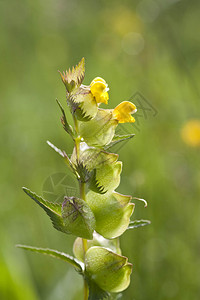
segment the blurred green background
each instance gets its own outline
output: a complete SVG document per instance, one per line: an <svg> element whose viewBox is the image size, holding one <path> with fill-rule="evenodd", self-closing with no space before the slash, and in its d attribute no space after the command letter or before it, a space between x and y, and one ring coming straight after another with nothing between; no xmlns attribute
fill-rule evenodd
<svg viewBox="0 0 200 300"><path fill-rule="evenodd" d="M73 237L65 235L54 230L47 216L22 192L21 187L25 186L42 195L44 182L54 173L66 173L66 168L61 159L46 144L47 139L70 154L72 150L72 144L60 125L60 112L55 102L56 96L65 106L65 89L56 70L63 71L75 64L84 56L86 60L86 74L84 83L89 84L94 77L101 76L106 80L110 88L109 108L113 108L120 102L128 99L138 91L158 113L154 116L149 112L139 119L139 127L124 125L123 129L133 132L137 135L122 148L119 153L124 166L119 192L143 198L149 202L146 209L141 203L136 203L134 218L151 219L152 225L126 232L120 240L123 252L133 264L133 271L129 288L123 294L122 299L141 300L199 299L200 291L200 191L199 148L187 145L181 138L181 129L188 120L199 118L199 102L200 90L198 84L200 73L200 36L198 32L200 15L200 1L159 0L151 1L116 1L17 0L4 1L0 0L0 37L1 94L0 125L1 131L0 164L1 168L0 181L1 196L0 217L0 299L5 300L54 300L66 300L82 299L82 281L72 268L64 263L44 256L30 253L15 248L15 244L19 243L56 249L72 254ZM139 110L140 116L145 111Z"/></svg>

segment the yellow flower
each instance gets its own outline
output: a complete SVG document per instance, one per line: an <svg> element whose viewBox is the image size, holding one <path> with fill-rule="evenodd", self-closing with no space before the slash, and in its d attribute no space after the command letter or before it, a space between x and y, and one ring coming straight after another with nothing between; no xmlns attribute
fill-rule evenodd
<svg viewBox="0 0 200 300"><path fill-rule="evenodd" d="M100 77L96 77L91 83L90 85L90 89L92 94L95 98L97 103L103 103L107 104L109 97L108 92L107 92L109 89L107 84L105 80Z"/></svg>
<svg viewBox="0 0 200 300"><path fill-rule="evenodd" d="M134 113L137 111L136 106L132 103L128 101L123 101L113 110L113 114L114 118L118 120L119 123L131 123L135 122L135 118L130 115Z"/></svg>
<svg viewBox="0 0 200 300"><path fill-rule="evenodd" d="M182 129L181 133L183 141L190 146L191 146L195 147L200 146L200 120L191 120L187 122Z"/></svg>

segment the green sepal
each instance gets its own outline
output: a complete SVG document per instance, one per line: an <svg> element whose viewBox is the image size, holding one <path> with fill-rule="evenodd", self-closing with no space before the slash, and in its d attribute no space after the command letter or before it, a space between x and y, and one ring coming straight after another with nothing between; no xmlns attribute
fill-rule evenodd
<svg viewBox="0 0 200 300"><path fill-rule="evenodd" d="M89 189L93 190L95 192L103 194L109 191L113 191L114 190L119 186L120 180L120 176L122 169L122 162L114 162L116 163L102 165L102 167L95 169L94 175L93 176L90 181Z"/></svg>
<svg viewBox="0 0 200 300"><path fill-rule="evenodd" d="M130 221L129 225L127 229L132 229L144 226L151 224L151 221L147 220L141 220L143 219L139 220Z"/></svg>
<svg viewBox="0 0 200 300"><path fill-rule="evenodd" d="M59 251L46 248L39 248L30 246L22 245L16 245L16 247L30 251L34 252L39 253L50 256L54 258L60 259L70 264L75 267L78 272L83 272L83 263L77 259L63 252L59 252Z"/></svg>
<svg viewBox="0 0 200 300"><path fill-rule="evenodd" d="M88 241L87 240L87 245L88 249L95 246L99 246L104 247L120 255L121 255L121 250L119 246L119 242L117 237L117 239L106 239L102 236L95 232L93 234L93 239ZM77 237L74 242L73 247L73 252L76 258L81 261L84 262L84 258L85 252L83 247L83 243L81 238L79 237Z"/></svg>
<svg viewBox="0 0 200 300"><path fill-rule="evenodd" d="M115 133L115 129L118 124L118 121L113 118L113 116L112 111L109 110L99 109L95 117L91 120L87 122L79 122L79 132L81 136L84 140L89 146L102 147L108 144L112 141L113 138Z"/></svg>
<svg viewBox="0 0 200 300"><path fill-rule="evenodd" d="M130 218L133 212L135 204L131 203L130 204L131 196L123 195L116 192L108 192L104 194L99 194L92 191L89 191L86 196L86 201L90 207L94 214L96 221L96 231L104 237L108 239L116 238L122 234L127 228L130 222Z"/></svg>
<svg viewBox="0 0 200 300"><path fill-rule="evenodd" d="M84 79L85 73L85 61L83 57L82 59L76 67L72 67L72 70L69 69L69 71L63 72L63 74L59 71L62 80L65 85L66 88L69 93L73 91L76 88L80 86Z"/></svg>
<svg viewBox="0 0 200 300"><path fill-rule="evenodd" d="M104 149L107 150L119 143L125 141L126 141L134 137L136 135L134 134L129 134L125 135L114 135L113 139L112 139L111 143L107 144L109 145L104 146Z"/></svg>
<svg viewBox="0 0 200 300"><path fill-rule="evenodd" d="M99 286L102 290L115 293L120 292L124 290L129 286L130 280L130 275L132 271L132 264L128 263L128 259L125 257L117 254L105 248L96 246L88 249L85 255L86 275Z"/></svg>
<svg viewBox="0 0 200 300"><path fill-rule="evenodd" d="M93 234L95 227L95 218L93 213L90 208L85 201L79 198L73 197L68 197L64 196L64 201L62 205L62 216L64 223L65 227L68 228L71 233L77 236L87 239L91 239L93 238Z"/></svg>
<svg viewBox="0 0 200 300"><path fill-rule="evenodd" d="M62 205L57 203L56 204L43 199L44 198L40 197L28 189L24 187L23 186L23 191L40 206L41 206L50 218L53 224L54 228L62 232L69 234L70 232L64 225L64 224L61 213L62 209Z"/></svg>
<svg viewBox="0 0 200 300"><path fill-rule="evenodd" d="M73 139L74 135L72 127L68 124L66 117L65 112L60 102L56 99L56 101L60 108L62 113L61 122L65 131L66 131Z"/></svg>
<svg viewBox="0 0 200 300"><path fill-rule="evenodd" d="M68 98L68 104L70 105L72 113L75 114L76 118L80 121L82 121L86 122L90 120L96 116L98 109L98 107L95 99L90 91L90 88L87 86L82 86L77 90L78 91L69 97Z"/></svg>

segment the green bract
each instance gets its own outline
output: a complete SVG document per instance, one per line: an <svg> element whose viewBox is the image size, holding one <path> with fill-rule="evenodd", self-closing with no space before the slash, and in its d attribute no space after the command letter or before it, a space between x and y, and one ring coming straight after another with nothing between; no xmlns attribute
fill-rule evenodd
<svg viewBox="0 0 200 300"><path fill-rule="evenodd" d="M111 294L121 292L129 286L132 267L127 258L121 255L119 237L128 229L133 229L149 224L149 220L130 220L135 204L131 203L132 197L128 195L122 195L114 190L119 187L122 168L122 162L118 161L119 155L108 151L118 143L131 139L135 134L117 135L115 129L119 123L134 122L132 115L137 110L134 104L125 100L113 109L102 109L98 107L103 103L107 104L109 97L108 93L109 89L105 79L98 77L94 78L89 85L82 85L85 73L84 57L76 67L60 74L66 89L67 105L72 115L74 126L70 125L67 120L64 106L57 100L62 113L61 122L64 129L74 143L74 149L69 150L70 155L58 148L48 141L48 145L58 153L74 176L78 180L79 188L79 197L65 195L61 203L53 203L37 195L26 188L22 188L26 194L38 204L49 216L55 229L66 234L71 234L76 236L73 248L74 257L56 250L32 247L18 244L18 247L34 252L48 255L62 260L72 265L84 279L84 300L98 300L109 299ZM142 201L146 204L145 199L133 198Z"/></svg>
<svg viewBox="0 0 200 300"><path fill-rule="evenodd" d="M92 247L86 252L85 259L86 269L86 273L90 279L94 281L101 288L109 292L120 292L127 288L130 282L130 275L132 271L132 264L128 263L128 259L113 252L105 248L96 246L97 247Z"/></svg>

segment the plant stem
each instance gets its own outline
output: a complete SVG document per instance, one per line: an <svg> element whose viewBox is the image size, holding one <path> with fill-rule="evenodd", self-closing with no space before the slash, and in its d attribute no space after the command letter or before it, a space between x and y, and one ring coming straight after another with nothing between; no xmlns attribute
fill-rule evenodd
<svg viewBox="0 0 200 300"><path fill-rule="evenodd" d="M80 189L80 198L84 200L85 201L86 200L85 197L85 183L81 182L79 183Z"/></svg>
<svg viewBox="0 0 200 300"><path fill-rule="evenodd" d="M77 137L75 139L76 155L77 157L77 162L79 161L80 151L80 139L78 129L78 124L77 120L75 116L73 116L75 130Z"/></svg>
<svg viewBox="0 0 200 300"><path fill-rule="evenodd" d="M84 300L88 300L89 292L88 286L86 281L84 278Z"/></svg>
<svg viewBox="0 0 200 300"><path fill-rule="evenodd" d="M78 125L76 117L74 115L73 120L74 118L74 123L75 129L77 136L75 139L76 154L77 162L78 163L79 163L80 153L80 138L78 129ZM80 198L85 201L86 197L85 196L85 183L80 180L79 183L80 194ZM85 278L84 279L84 300L88 300L89 291L87 282ZM87 241L86 239L82 239L83 248L84 254L84 265L85 263L85 254L88 248Z"/></svg>
<svg viewBox="0 0 200 300"><path fill-rule="evenodd" d="M80 181L80 195L81 199L85 200L85 183L84 183ZM88 298L88 296L89 292L87 283L85 279L84 280L84 300L87 300ZM83 250L84 254L84 265L85 263L85 254L88 248L87 241L86 239L82 239Z"/></svg>

